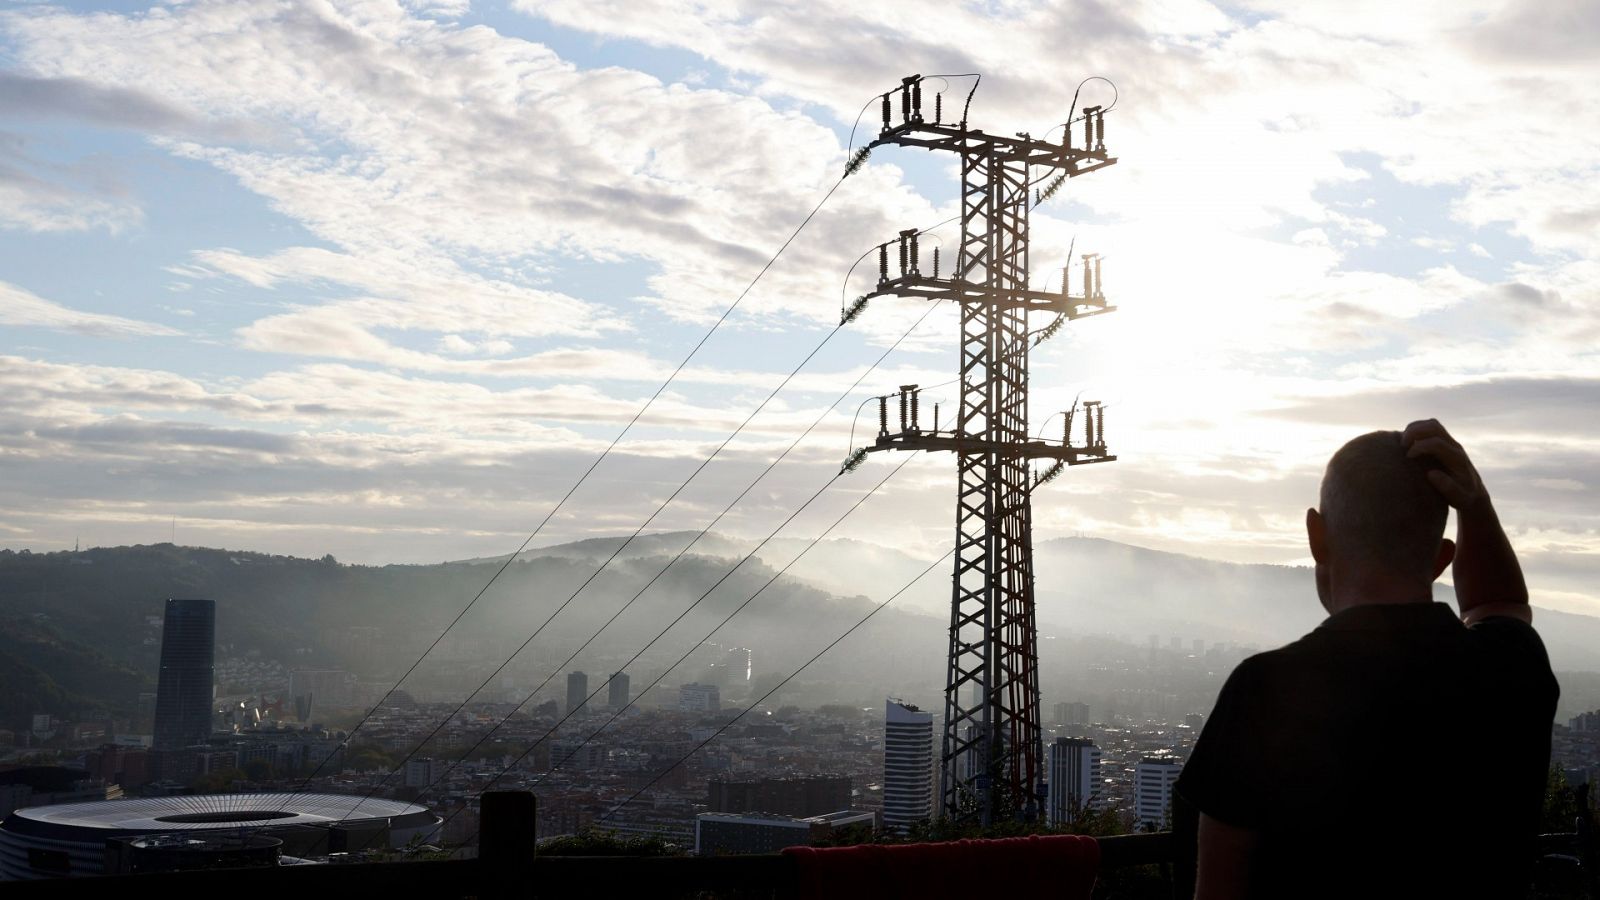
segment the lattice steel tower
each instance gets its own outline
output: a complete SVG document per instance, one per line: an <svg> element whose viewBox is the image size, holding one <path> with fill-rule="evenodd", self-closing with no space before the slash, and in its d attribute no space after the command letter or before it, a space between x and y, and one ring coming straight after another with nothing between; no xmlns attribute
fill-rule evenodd
<svg viewBox="0 0 1600 900"><path fill-rule="evenodd" d="M891 144L952 152L961 158L961 241L953 273L940 277L938 248L926 273L915 229L879 247L879 281L867 297L890 295L952 300L960 305L960 401L951 429L940 430L936 405L931 429L921 428L917 385L902 386L898 395L900 431L891 433L888 397L880 400L880 429L872 450L950 450L958 457L956 548L941 764L941 814L952 818L990 822L1037 816L1043 807L1044 767L1041 729L1030 508L1031 489L1069 465L1111 461L1103 437L1104 409L1094 401L1067 411L1061 441L1029 437L1028 390L1030 346L1066 321L1112 311L1101 290L1099 256L1083 256L1083 294L1071 295L1066 268L1059 292L1029 289L1029 211L1038 196L1051 194L1066 180L1116 163L1105 151L1103 109L1089 106L1082 114L1082 146L1074 146L1074 121L1066 123L1059 144L1020 135L1006 138L967 128L965 108L958 123L943 123L942 95L935 95L932 121L923 116L922 76L911 76L882 97L882 130L869 147ZM1055 314L1048 327L1029 333L1029 312ZM1043 171L1050 185L1030 197L1033 173ZM1036 481L1029 466L1035 458L1053 463ZM1081 414L1084 443L1072 445L1073 420ZM898 258L898 273L890 271L891 249Z"/></svg>

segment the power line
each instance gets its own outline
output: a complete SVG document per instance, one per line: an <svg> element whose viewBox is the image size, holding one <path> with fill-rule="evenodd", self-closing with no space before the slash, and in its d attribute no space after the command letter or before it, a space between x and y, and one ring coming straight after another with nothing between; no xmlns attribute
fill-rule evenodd
<svg viewBox="0 0 1600 900"><path fill-rule="evenodd" d="M706 640L713 636L775 582L859 507L912 460L914 452L859 498L831 524L810 541L804 549L781 568L702 637L695 641L688 650L638 693L630 702L614 712L612 716L579 744L574 753L617 720L640 697L656 686L680 665ZM736 566L725 574L624 664L623 669L637 661L645 652L680 622L736 570ZM567 714L509 764L502 767L499 773L473 796L480 795L499 780L508 771L530 755L543 741L551 736L572 714L570 710ZM829 483L841 477L841 473L831 477ZM551 772L560 764L553 761ZM773 538L770 534L761 546ZM589 698L599 693L598 688Z"/></svg>
<svg viewBox="0 0 1600 900"><path fill-rule="evenodd" d="M598 820L605 821L630 804L660 780L714 740L730 727L764 702L802 672L863 625L922 578L953 555L953 548L925 568L892 595L873 608L864 616L760 698L741 711L671 766L664 769L621 804Z"/></svg>
<svg viewBox="0 0 1600 900"><path fill-rule="evenodd" d="M405 681L497 581L510 565L528 546L628 433L741 303L838 189L848 175L843 175L831 186L729 306L723 312L666 379L550 511L534 530L502 564L484 585L375 704L362 717L347 735L343 746L349 746L356 734L382 705ZM340 754L336 751L321 761L291 794L302 792L329 761Z"/></svg>
<svg viewBox="0 0 1600 900"><path fill-rule="evenodd" d="M540 692L558 674L591 644L703 538L746 496L816 429L827 416L847 397L896 349L928 318L938 304L935 303L865 370L855 380L836 400L822 410L810 426L774 459L683 548L582 644L557 666L532 691L475 743L463 753L439 776L422 790L427 790L441 782ZM837 473L828 480L770 534L743 557L713 586L713 590L757 553L777 534L832 486L842 473ZM603 684L585 698L585 705L605 688ZM567 717L571 716L575 710L568 710ZM567 720L564 716L556 728ZM641 654L650 647L648 643Z"/></svg>
<svg viewBox="0 0 1600 900"><path fill-rule="evenodd" d="M389 778L391 778L400 771L406 763L442 730L445 725L458 713L491 682L527 648L550 623L556 617L569 606L571 602L633 542L642 532L678 495L685 488L725 449L728 444L740 434L743 430L766 406L779 393L783 390L795 376L817 353L821 351L844 326L848 324L848 320L843 320L826 334L822 341L818 343L784 379L762 402L756 409L752 411L740 425L704 460L700 464L672 493L637 529L593 572L584 581L554 612L549 615L523 643L482 682L479 686L466 696L460 704L450 713L439 722L418 744L411 748L389 773L388 773L365 795L369 798L375 795L376 791L388 782ZM805 431L795 443L797 445L805 436L809 435L833 407L858 386L865 376L875 369L887 355L900 345L916 328L922 324L938 304L936 303L929 307L917 321L887 350L875 361L871 367L865 371L847 391L832 405L825 409L815 422L809 427ZM795 445L791 445L759 475L756 480L736 497L734 501L727 506L712 522L712 526L723 517L728 511L735 504L747 494L761 479L768 472L779 462L788 455ZM840 181L835 183L834 187L824 197L807 217L806 221L810 220L826 201L833 191L843 180L842 176ZM687 547L668 563L668 568L686 553L689 548ZM535 689L535 694L539 690L553 678L555 673L551 673L539 687ZM706 530L702 530L698 536L691 542L690 547L700 539L711 526L708 525ZM466 752L469 754L482 744L483 740L481 740ZM638 600L639 593L624 606L622 611L632 604L633 600ZM598 637L598 633L585 642L584 647ZM460 760L456 760L446 772L453 770ZM656 392L657 397L666 386L665 382ZM612 616L614 617L602 626L602 630L611 623L610 622L615 620L616 616ZM798 227L794 234L798 234L799 230L804 227L805 221ZM918 233L924 233L940 225L935 225ZM500 568L502 572L512 559L508 559L506 563ZM705 338L702 338L701 345L709 336L709 331ZM518 705L517 710L528 701L525 699L522 704ZM500 726L497 724L494 729L491 729L491 734ZM763 267L762 273L765 273L767 267ZM634 421L637 421L639 415L635 415ZM496 572L495 578L498 578L500 572ZM654 577L649 584L653 584L655 580ZM493 577L490 582L492 584L495 579ZM369 717L373 711L369 711L368 716ZM680 364L679 369L681 370L683 364ZM788 243L786 241L784 247L787 247ZM779 255L784 248L780 248ZM688 360L687 357L684 362L686 364ZM731 312L732 308L731 306L728 312ZM727 312L722 318L726 318ZM528 543L525 540L524 547ZM460 616L459 614L456 619L459 620ZM790 240L794 239L792 234ZM678 373L675 371L673 377ZM657 578L662 574L658 573ZM650 586L647 583L646 589ZM848 173L843 177L848 177ZM758 273L757 281L760 277ZM947 218L946 222L951 221ZM743 293L740 298L742 301ZM661 570L664 574L665 569ZM653 396L651 402L655 399ZM512 558L515 559L515 553ZM772 264L769 262L768 267ZM751 282L753 287L754 281ZM607 451L609 454L610 447ZM519 549L518 554L522 551ZM482 591L479 592L481 597ZM617 615L621 614L620 610ZM441 634L440 639L444 636ZM367 720L364 718L363 723ZM439 641L435 640L435 644ZM848 280L848 273L846 277ZM745 290L748 292L749 288ZM621 435L617 437L620 439ZM721 320L717 323L720 324ZM639 413L642 414L643 410ZM462 614L464 615L465 609Z"/></svg>
<svg viewBox="0 0 1600 900"><path fill-rule="evenodd" d="M790 559L784 566L768 578L760 588L755 589L755 593L749 596L729 613L711 629L698 640L680 657L679 657L658 676L641 690L635 698L643 696L663 681L666 681L666 677L673 673L678 667L683 665L683 661L688 660L694 652L700 645L713 638L718 631L722 631L723 626L728 625L739 613L744 612L744 608L751 604L755 601L755 597L761 596L766 590L772 586L792 567L814 548L828 535L833 532L843 520L848 519L851 513L860 508L862 503L866 503L883 485L888 484L888 480L893 479L894 476L898 476L899 472L907 466L917 453L913 452L908 455L896 466L892 469L890 469L890 473L878 480L878 484L872 485L872 490L861 495L850 507L850 509L846 509L841 516L834 520L834 524L830 524L829 527L824 528L806 544L805 549L795 554L794 559ZM645 654L645 650L650 650L650 647L663 636L670 631L691 612L705 599L726 580L733 574L733 569L721 578L718 578L717 583L713 585L696 601L690 605L690 609L683 610L683 613L678 613L678 617L671 621L658 635L651 640L650 644L646 644L641 651L637 653L621 668L625 669L640 657ZM622 711L628 707L634 705L634 701L630 700L628 704L611 715L610 719L606 719L594 732L590 732L588 737L578 743L577 747L573 749L573 753L568 754L561 762L565 762L576 754L581 749L588 745L590 740L594 740L594 736L611 726L611 722L617 721L622 715ZM524 751L523 754L512 761L512 766L524 760L529 753L533 753L533 746L537 746L545 739L540 737L538 741L534 741L534 745ZM509 767L505 769L501 769L501 773L495 777L490 781L490 785L499 780ZM560 769L560 762L553 762L550 765L550 772L554 772L555 769ZM829 481L840 479L843 475L843 471L836 475ZM483 788L479 788L478 793L482 794L484 790L488 790L488 784ZM554 733L556 729L550 729L544 737L550 737L550 733ZM561 727L559 721L555 727ZM563 717L562 722L566 722L566 717ZM766 540L771 541L771 535ZM767 541L762 541L764 547ZM568 718L572 714L568 713Z"/></svg>
<svg viewBox="0 0 1600 900"><path fill-rule="evenodd" d="M649 692L687 660L699 646L710 639L827 536L841 523L869 499L914 458L914 451L898 464L875 485L865 493L831 524L810 540L802 551L776 572L753 593L696 642L683 654L637 694L635 700ZM675 619L623 666L630 665L682 620L733 573L731 569L688 608ZM627 707L635 704L631 699L629 704L614 712L610 718L581 742L575 750L580 749L617 719ZM571 712L512 763L519 762L540 743L551 735ZM841 473L830 477L830 483L842 477ZM762 547L775 536L775 532L762 542ZM505 774L503 770L490 784ZM553 762L551 772L560 765Z"/></svg>
<svg viewBox="0 0 1600 900"><path fill-rule="evenodd" d="M842 329L842 325L833 328L756 408L672 492L550 615L501 663L420 741L396 765L366 796L371 797L423 747L431 740L486 687L518 657L541 633L556 618L655 520L744 429L822 348Z"/></svg>
<svg viewBox="0 0 1600 900"><path fill-rule="evenodd" d="M841 477L843 473L835 473L826 480L804 503L781 522L775 530L753 550L748 553L726 572L686 609L630 658L619 671L624 671L641 656L673 627L685 617L739 569L763 547L770 540L779 533L824 493ZM607 683L603 683L584 698L583 702L574 707L569 708L566 713L526 750L514 761L512 765L522 760L554 733L556 733L563 724L598 695L602 690L606 689ZM491 734L507 721L536 696L550 680L570 663L583 648L581 648L559 666L537 686L505 717L491 730ZM445 772L428 787L430 788L442 781L479 746L487 740L488 734L458 758ZM653 682L638 693L640 697L658 682ZM621 613L620 609L618 613L602 627L602 631ZM702 638L692 646L697 648L706 638ZM642 589L640 594L634 596L635 601L643 593ZM504 774L506 767L496 777ZM585 641L585 647L590 643ZM630 600L628 605L634 602ZM676 668L676 662L672 668ZM599 636L597 631L595 637ZM673 670L669 668L668 673ZM624 610L628 607L624 605ZM666 571L665 567L662 572Z"/></svg>

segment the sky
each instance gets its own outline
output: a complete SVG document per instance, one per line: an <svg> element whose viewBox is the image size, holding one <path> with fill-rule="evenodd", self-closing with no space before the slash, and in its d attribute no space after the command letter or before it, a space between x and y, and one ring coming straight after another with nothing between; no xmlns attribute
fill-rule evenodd
<svg viewBox="0 0 1600 900"><path fill-rule="evenodd" d="M839 477L861 402L903 384L938 385L956 377L953 311L887 296L838 329L840 305L870 288L871 261L846 278L856 257L903 229L933 226L957 210L957 168L934 153L886 147L840 184L849 153L877 128L873 98L909 74L982 73L969 119L994 134L1047 133L1077 104L1109 106L1105 141L1117 165L1071 182L1032 213L1033 286L1056 288L1069 251L1103 253L1103 288L1118 312L1073 323L1033 351L1032 421L1039 430L1077 397L1104 401L1112 464L1073 468L1034 494L1035 540L1079 534L1241 562L1304 563L1303 520L1328 455L1354 434L1437 416L1473 453L1543 605L1600 613L1600 163L1600 7L1590 2L1072 2L901 3L579 0L0 4L0 546L38 551L164 541L377 563L473 558L588 536L706 527L737 537L854 537L934 556L953 538L954 462L948 455L916 455L836 528L829 524L907 458L881 454ZM829 198L748 293L746 288L825 194ZM971 78L927 82L964 100ZM556 505L620 433L623 438L561 506ZM947 386L926 391L923 403L955 401ZM853 443L875 428L869 402Z"/></svg>

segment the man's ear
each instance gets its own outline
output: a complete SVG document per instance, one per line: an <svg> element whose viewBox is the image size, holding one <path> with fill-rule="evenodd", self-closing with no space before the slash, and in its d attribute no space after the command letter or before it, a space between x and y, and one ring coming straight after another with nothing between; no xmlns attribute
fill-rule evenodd
<svg viewBox="0 0 1600 900"><path fill-rule="evenodd" d="M1327 556L1326 537L1326 528L1324 519L1315 508L1308 508L1306 514L1306 526L1308 542L1312 556L1316 563L1321 564L1326 563Z"/></svg>
<svg viewBox="0 0 1600 900"><path fill-rule="evenodd" d="M1454 559L1456 547L1452 540L1446 538L1441 540L1441 544L1433 565L1432 581L1438 579L1445 569L1449 567Z"/></svg>

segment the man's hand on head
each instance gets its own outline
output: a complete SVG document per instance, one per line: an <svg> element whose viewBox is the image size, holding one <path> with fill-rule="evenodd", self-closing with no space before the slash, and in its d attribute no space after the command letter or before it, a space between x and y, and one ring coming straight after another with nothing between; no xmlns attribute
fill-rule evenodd
<svg viewBox="0 0 1600 900"><path fill-rule="evenodd" d="M1488 496L1480 476L1463 448L1435 418L1411 422L1402 433L1402 442L1410 458L1430 459L1438 465L1426 473L1430 483L1450 505L1458 510L1470 509L1486 501Z"/></svg>
<svg viewBox="0 0 1600 900"><path fill-rule="evenodd" d="M1423 458L1437 465L1426 474L1431 484L1457 512L1453 568L1455 593L1463 618L1470 624L1488 617L1509 615L1526 622L1531 620L1526 583L1517 559L1481 479L1464 449L1436 419L1413 422L1401 433L1409 458Z"/></svg>

